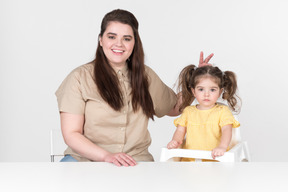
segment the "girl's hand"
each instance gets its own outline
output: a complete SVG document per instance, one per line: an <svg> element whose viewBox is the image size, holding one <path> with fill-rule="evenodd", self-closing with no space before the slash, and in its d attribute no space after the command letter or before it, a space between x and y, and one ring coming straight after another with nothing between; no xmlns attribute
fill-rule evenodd
<svg viewBox="0 0 288 192"><path fill-rule="evenodd" d="M179 147L182 143L183 142L179 142L175 140L170 141L167 145L167 148L170 149L174 149Z"/></svg>
<svg viewBox="0 0 288 192"><path fill-rule="evenodd" d="M204 61L203 59L203 53L201 50L200 54L200 58L198 67L202 67L206 65L213 65L209 63L210 59L215 55L212 53L207 57L206 57Z"/></svg>
<svg viewBox="0 0 288 192"><path fill-rule="evenodd" d="M106 156L104 159L105 162L107 162L115 164L115 165L121 167L119 166L124 166L126 167L131 166L135 166L137 164L135 160L130 156L125 153L111 153L107 155Z"/></svg>
<svg viewBox="0 0 288 192"><path fill-rule="evenodd" d="M211 153L212 158L214 159L219 156L223 156L226 151L226 148L221 147L217 147L213 149Z"/></svg>

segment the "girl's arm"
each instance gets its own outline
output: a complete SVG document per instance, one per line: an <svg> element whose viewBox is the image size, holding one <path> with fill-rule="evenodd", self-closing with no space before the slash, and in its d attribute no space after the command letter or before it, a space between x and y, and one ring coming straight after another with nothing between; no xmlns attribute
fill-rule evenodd
<svg viewBox="0 0 288 192"><path fill-rule="evenodd" d="M222 136L221 135L221 140L219 146L214 149L213 149L211 154L213 159L215 159L215 157L219 156L223 156L225 152L226 152L229 145L231 141L232 135L232 124L228 124L230 125L226 125L221 128Z"/></svg>
<svg viewBox="0 0 288 192"><path fill-rule="evenodd" d="M60 113L61 125L62 132L64 139L65 143L75 151L82 156L94 161L103 161L113 163L118 166L132 166L137 164L134 159L128 155L124 153L116 153L114 154L109 152L98 146L93 143L83 135L83 129L85 118L84 120L84 115L79 115L63 112Z"/></svg>
<svg viewBox="0 0 288 192"><path fill-rule="evenodd" d="M182 143L186 133L186 127L183 127L178 125L176 131L174 133L172 140L167 144L167 148L169 149L178 148Z"/></svg>

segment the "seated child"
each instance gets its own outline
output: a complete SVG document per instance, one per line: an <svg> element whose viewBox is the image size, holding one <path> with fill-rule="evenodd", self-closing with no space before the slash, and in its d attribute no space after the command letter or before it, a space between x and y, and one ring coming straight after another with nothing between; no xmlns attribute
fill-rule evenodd
<svg viewBox="0 0 288 192"><path fill-rule="evenodd" d="M179 148L183 144L183 149L206 150L211 151L211 155L214 160L215 157L222 156L228 149L232 135L232 129L240 126L239 122L235 120L231 111L239 111L236 108L239 97L236 95L237 85L236 76L233 72L229 71L222 72L218 67L206 66L198 68L194 65L189 65L182 70L179 76L179 87L181 91L183 102L179 109L184 112L179 118L175 119L174 123L177 128L172 139L167 146L168 149ZM227 101L228 105L220 104L216 102L221 95L223 100ZM194 159L188 158L182 158L181 161L194 161ZM195 98L199 103L195 105L191 105ZM183 143L185 136L186 136L185 142Z"/></svg>

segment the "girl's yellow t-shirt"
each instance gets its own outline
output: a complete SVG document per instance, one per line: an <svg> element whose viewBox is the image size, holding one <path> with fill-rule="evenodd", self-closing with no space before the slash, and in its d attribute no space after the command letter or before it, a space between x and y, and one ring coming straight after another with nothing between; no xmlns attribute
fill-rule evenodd
<svg viewBox="0 0 288 192"><path fill-rule="evenodd" d="M186 127L186 140L183 146L184 149L205 150L210 151L215 148L220 144L221 136L221 127L226 126L224 125L232 124L232 128L236 128L240 126L240 124L234 117L227 105L216 104L214 107L208 110L200 110L195 106L189 106L185 108L181 116L174 120L174 124L177 128L178 125ZM192 159L188 159L184 158L183 161L195 161Z"/></svg>

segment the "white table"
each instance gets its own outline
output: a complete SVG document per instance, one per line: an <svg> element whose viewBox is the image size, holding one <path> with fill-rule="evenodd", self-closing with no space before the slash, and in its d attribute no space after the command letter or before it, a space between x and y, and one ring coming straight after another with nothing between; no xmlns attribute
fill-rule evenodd
<svg viewBox="0 0 288 192"><path fill-rule="evenodd" d="M104 163L44 163L0 163L0 191L3 192L20 192L27 191L31 192L56 191L70 192L79 191L83 192L98 191L104 192L109 191L157 192L171 191L175 192L194 191L224 191L231 192L246 191L251 191L255 192L260 191L288 191L288 162L278 163L200 163L183 162L179 163L171 162L167 163L153 162L142 162L133 167L117 167L112 164Z"/></svg>

